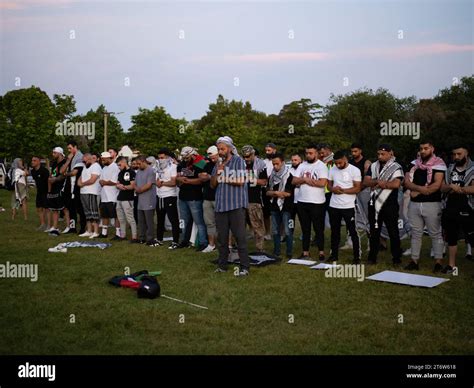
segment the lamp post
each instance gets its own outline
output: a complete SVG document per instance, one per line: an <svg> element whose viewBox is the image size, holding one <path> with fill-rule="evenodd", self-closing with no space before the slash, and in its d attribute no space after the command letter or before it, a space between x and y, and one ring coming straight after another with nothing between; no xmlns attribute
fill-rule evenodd
<svg viewBox="0 0 474 388"><path fill-rule="evenodd" d="M107 130L108 122L108 118L112 113L112 115L116 115L124 113L125 112L112 112L104 111L103 116L104 114L104 151L105 153L108 149L108 134Z"/></svg>

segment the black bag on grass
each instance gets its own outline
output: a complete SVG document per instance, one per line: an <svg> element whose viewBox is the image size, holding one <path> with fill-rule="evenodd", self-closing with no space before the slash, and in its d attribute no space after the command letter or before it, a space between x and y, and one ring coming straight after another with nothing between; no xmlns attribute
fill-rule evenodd
<svg viewBox="0 0 474 388"><path fill-rule="evenodd" d="M137 291L137 294L138 298L142 298L153 299L160 296L160 286L156 278L152 276L143 276L141 280L141 284Z"/></svg>

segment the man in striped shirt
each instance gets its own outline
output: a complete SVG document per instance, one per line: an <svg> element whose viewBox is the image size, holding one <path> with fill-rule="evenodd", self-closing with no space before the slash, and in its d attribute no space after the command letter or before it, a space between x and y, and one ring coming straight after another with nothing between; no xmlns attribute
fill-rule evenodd
<svg viewBox="0 0 474 388"><path fill-rule="evenodd" d="M216 143L222 162L215 166L212 174L211 183L211 187L216 189L215 198L216 227L218 232L218 251L219 253L217 273L226 272L229 253L228 240L229 242L229 232L231 231L237 243L238 251L240 262L240 269L236 276L245 276L249 275L249 259L247 247L245 224L245 216L248 205L248 192L245 179L246 167L244 160L238 154L231 138L227 136L218 139Z"/></svg>

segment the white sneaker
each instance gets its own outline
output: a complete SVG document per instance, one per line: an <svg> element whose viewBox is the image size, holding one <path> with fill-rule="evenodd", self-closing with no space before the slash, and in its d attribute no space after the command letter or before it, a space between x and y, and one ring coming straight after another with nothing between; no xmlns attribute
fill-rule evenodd
<svg viewBox="0 0 474 388"><path fill-rule="evenodd" d="M245 269L243 269L238 272L239 273L234 274L234 276L238 277L242 277L249 276L249 271Z"/></svg>
<svg viewBox="0 0 474 388"><path fill-rule="evenodd" d="M354 246L350 243L346 242L340 249L342 250L346 250L354 248L352 247Z"/></svg>
<svg viewBox="0 0 474 388"><path fill-rule="evenodd" d="M60 233L62 234L66 234L71 230L69 229L71 228L67 227Z"/></svg>
<svg viewBox="0 0 474 388"><path fill-rule="evenodd" d="M93 234L87 231L79 235L79 237L89 237Z"/></svg>
<svg viewBox="0 0 474 388"><path fill-rule="evenodd" d="M264 238L265 241L271 241L272 239L273 238L269 235L265 235Z"/></svg>
<svg viewBox="0 0 474 388"><path fill-rule="evenodd" d="M411 248L406 249L403 253L403 256L411 256Z"/></svg>
<svg viewBox="0 0 474 388"><path fill-rule="evenodd" d="M92 233L89 237L89 239L93 239L98 237L101 235L98 233Z"/></svg>
<svg viewBox="0 0 474 388"><path fill-rule="evenodd" d="M48 233L52 231L53 230L55 229L52 227L48 228L47 228L43 231L46 233Z"/></svg>
<svg viewBox="0 0 474 388"><path fill-rule="evenodd" d="M209 245L208 246L200 252L204 253L208 253L213 252L216 248L215 246Z"/></svg>
<svg viewBox="0 0 474 388"><path fill-rule="evenodd" d="M67 253L67 248L63 247L55 246L57 247L50 248L49 247L48 252L55 253Z"/></svg>

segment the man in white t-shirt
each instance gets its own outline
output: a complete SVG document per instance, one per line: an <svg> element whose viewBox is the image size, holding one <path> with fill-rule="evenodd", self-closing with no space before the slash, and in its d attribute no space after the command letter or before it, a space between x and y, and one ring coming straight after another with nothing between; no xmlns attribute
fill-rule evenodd
<svg viewBox="0 0 474 388"><path fill-rule="evenodd" d="M329 172L329 179L328 188L332 194L329 205L329 213L331 228L331 250L330 261L337 261L338 257L340 238L341 222L343 218L347 228L351 237L353 249L353 264L360 264L360 244L355 222L355 206L356 194L360 192L362 179L360 170L349 163L347 156L343 151L339 151L334 154L334 165Z"/></svg>
<svg viewBox="0 0 474 388"><path fill-rule="evenodd" d="M305 259L310 258L309 253L311 233L311 226L314 225L316 233L316 244L319 249L319 260L325 261L324 248L324 230L325 208L325 188L328 178L328 170L324 163L318 160L317 145L311 144L306 147L305 151L306 161L300 164L297 169L292 180L293 184L299 187L298 196L297 209L300 220L303 237L303 252L301 257Z"/></svg>
<svg viewBox="0 0 474 388"><path fill-rule="evenodd" d="M102 220L102 231L99 237L102 238L107 238L110 219L114 219L116 231L115 237L111 240L122 240L120 229L120 225L116 211L117 198L119 191L116 186L118 181L118 177L120 170L117 164L113 160L113 155L107 151L102 153L101 156L103 167L99 182L102 188L101 193L100 213Z"/></svg>
<svg viewBox="0 0 474 388"><path fill-rule="evenodd" d="M99 236L99 207L101 187L99 182L102 170L100 166L96 161L95 157L89 153L85 153L83 159L85 166L77 183L80 188L81 201L86 219L87 223L86 232L78 236L83 237L95 238Z"/></svg>
<svg viewBox="0 0 474 388"><path fill-rule="evenodd" d="M180 231L179 227L178 204L178 194L176 178L177 176L177 165L173 161L172 154L170 150L166 148L161 148L158 153L156 180L156 187L157 203L156 207L157 219L157 242L160 246L163 242L165 227L165 219L166 215L171 223L173 240L168 249L174 249L178 248Z"/></svg>

